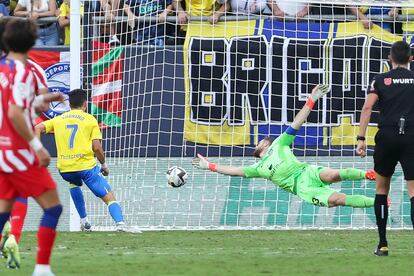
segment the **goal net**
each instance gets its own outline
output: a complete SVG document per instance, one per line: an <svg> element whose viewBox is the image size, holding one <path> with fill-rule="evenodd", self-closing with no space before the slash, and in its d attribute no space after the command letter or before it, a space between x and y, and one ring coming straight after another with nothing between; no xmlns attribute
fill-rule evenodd
<svg viewBox="0 0 414 276"><path fill-rule="evenodd" d="M126 1L122 7L114 1L99 7L96 1L85 1L81 35L71 38L82 40L81 56L83 72L82 85L90 94L89 112L95 116L102 127L104 147L110 171L108 180L117 199L121 203L127 223L144 229L248 229L365 228L375 227L374 208L363 209L318 207L304 202L264 179L245 179L199 170L191 166L191 160L199 152L218 164L245 166L258 161L251 156L255 146L264 136L277 137L288 127L316 84L325 83L330 85L330 93L319 101L297 136L292 148L300 161L335 168L353 168L368 169L373 167L372 153L377 116L373 115L368 132L369 155L365 159L356 156L354 151L359 119L368 86L375 75L391 70L387 59L392 42L404 39L410 42L414 31L414 4L409 1L323 1L274 1L274 6L262 1L232 0L227 3L230 10L215 23L219 10L224 10L222 1L188 1L173 4L164 0ZM390 228L411 228L409 202L402 173L399 166L392 180L391 193ZM104 204L83 186L89 218L96 229L111 229L114 225ZM371 181L345 181L331 186L336 190L349 194L375 195L375 183ZM188 182L180 188L168 187L165 174L168 168L177 165L188 171ZM187 13L171 11L166 18L166 10L183 9Z"/></svg>

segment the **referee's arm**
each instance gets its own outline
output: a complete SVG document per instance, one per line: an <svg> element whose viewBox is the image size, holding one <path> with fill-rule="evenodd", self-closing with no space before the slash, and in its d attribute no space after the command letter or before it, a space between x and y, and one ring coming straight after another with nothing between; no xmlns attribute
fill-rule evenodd
<svg viewBox="0 0 414 276"><path fill-rule="evenodd" d="M365 136L368 125L370 121L372 111L373 107L377 101L379 96L375 93L369 93L366 99L361 113L360 120L358 137L365 137L362 139L358 139L357 144L356 153L362 157L366 157L366 149Z"/></svg>

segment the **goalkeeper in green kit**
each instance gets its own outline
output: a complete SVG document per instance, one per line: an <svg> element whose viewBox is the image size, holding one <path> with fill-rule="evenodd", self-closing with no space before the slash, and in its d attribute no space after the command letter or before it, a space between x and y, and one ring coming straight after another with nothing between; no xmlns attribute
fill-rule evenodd
<svg viewBox="0 0 414 276"><path fill-rule="evenodd" d="M302 163L297 160L290 147L295 138L296 133L305 121L310 113L316 101L329 92L329 85L318 85L313 89L310 97L304 106L296 116L293 122L289 128L275 140L269 137L262 139L255 148L254 156L261 159L256 163L245 167L235 167L216 164L209 162L206 158L199 154L198 157L193 159L192 164L198 168L233 176L241 176L249 178L257 177L268 179L281 188L298 196L306 202L319 206L333 207L336 206L350 206L356 208L362 208L373 207L374 203L374 198L367 197L363 195L348 195L336 191L328 186L333 183L345 180L362 180L364 179L375 180L375 172L372 170L365 171L353 168L341 169L334 169Z"/></svg>

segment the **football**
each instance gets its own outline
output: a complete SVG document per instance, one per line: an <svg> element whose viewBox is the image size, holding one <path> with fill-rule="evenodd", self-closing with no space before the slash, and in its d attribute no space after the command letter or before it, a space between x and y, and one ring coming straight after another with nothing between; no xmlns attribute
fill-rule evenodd
<svg viewBox="0 0 414 276"><path fill-rule="evenodd" d="M188 177L188 175L186 171L182 168L177 166L172 166L174 167L169 168L167 172L166 173L166 177L169 185L175 188L177 188L182 186L185 184Z"/></svg>

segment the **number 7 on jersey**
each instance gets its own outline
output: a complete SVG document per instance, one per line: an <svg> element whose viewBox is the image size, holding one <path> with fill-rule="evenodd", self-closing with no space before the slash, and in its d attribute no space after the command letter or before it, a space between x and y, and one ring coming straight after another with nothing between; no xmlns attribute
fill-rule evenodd
<svg viewBox="0 0 414 276"><path fill-rule="evenodd" d="M76 134L78 130L78 125L76 124L70 124L66 125L66 128L70 130L71 132L69 140L69 149L73 149L74 147L74 141Z"/></svg>

